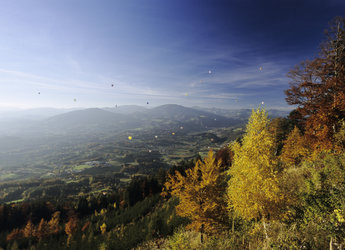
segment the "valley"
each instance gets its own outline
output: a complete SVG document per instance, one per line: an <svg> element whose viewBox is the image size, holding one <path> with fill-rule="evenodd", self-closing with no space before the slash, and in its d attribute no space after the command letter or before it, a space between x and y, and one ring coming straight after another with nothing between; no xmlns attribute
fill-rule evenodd
<svg viewBox="0 0 345 250"><path fill-rule="evenodd" d="M153 111L149 109L145 111L135 112L136 108L131 108L132 112L121 114L123 124L129 124L126 129L113 119L119 115L113 111L94 109L68 112L36 122L34 131L31 122L28 127L23 127L21 134L2 136L0 146L0 203L6 203L17 202L26 200L72 198L84 194L110 191L126 185L135 176L155 173L162 169L166 170L184 160L191 160L198 156L204 157L210 149L217 150L227 145L240 136L243 132L245 117L228 118L211 113L206 112L175 105L165 105Z"/></svg>

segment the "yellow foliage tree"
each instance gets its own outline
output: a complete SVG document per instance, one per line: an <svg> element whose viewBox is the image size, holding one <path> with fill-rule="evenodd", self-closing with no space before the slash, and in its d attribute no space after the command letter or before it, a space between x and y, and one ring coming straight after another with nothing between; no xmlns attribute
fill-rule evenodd
<svg viewBox="0 0 345 250"><path fill-rule="evenodd" d="M193 221L188 226L188 228L207 233L214 233L222 230L227 227L228 220L226 206L226 202L224 198L226 187L220 161L216 161L213 151L211 150L203 162L199 160L193 168L186 170L185 176L176 170L175 175L169 175L168 180L165 184L164 191L170 191L172 195L178 197L180 202L176 209L177 215L190 218Z"/></svg>
<svg viewBox="0 0 345 250"><path fill-rule="evenodd" d="M284 142L284 144L280 158L287 166L295 166L299 164L303 158L309 156L311 152L310 151L308 144L305 138L301 135L300 131L296 126L293 131L289 134L287 138Z"/></svg>
<svg viewBox="0 0 345 250"><path fill-rule="evenodd" d="M243 138L242 145L238 142L233 143L231 147L234 153L233 163L229 171L230 178L227 191L229 208L234 210L236 214L246 219L262 218L263 219L276 216L280 213L278 205L283 199L279 184L277 173L277 157L275 154L276 149L274 136L270 133L268 128L269 122L266 111L263 109L259 108L253 111L246 128L246 132Z"/></svg>
<svg viewBox="0 0 345 250"><path fill-rule="evenodd" d="M60 229L59 224L60 215L60 211L56 211L58 212L55 212L52 216L51 220L48 222L49 230L51 234L56 234L58 233Z"/></svg>
<svg viewBox="0 0 345 250"><path fill-rule="evenodd" d="M100 227L101 233L104 234L106 232L107 226L104 222Z"/></svg>
<svg viewBox="0 0 345 250"><path fill-rule="evenodd" d="M104 216L107 212L107 210L102 208L100 212L100 215Z"/></svg>

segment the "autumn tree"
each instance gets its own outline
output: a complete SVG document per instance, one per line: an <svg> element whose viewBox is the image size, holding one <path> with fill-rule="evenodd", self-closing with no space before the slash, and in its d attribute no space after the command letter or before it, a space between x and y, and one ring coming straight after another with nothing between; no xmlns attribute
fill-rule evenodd
<svg viewBox="0 0 345 250"><path fill-rule="evenodd" d="M76 216L71 216L65 226L65 232L67 235L68 236L67 241L67 245L69 245L72 238L77 229L78 225L78 220Z"/></svg>
<svg viewBox="0 0 345 250"><path fill-rule="evenodd" d="M336 132L334 136L335 144L337 152L343 152L344 154L345 148L345 120L343 119L344 120L339 121L339 127L340 127L338 131Z"/></svg>
<svg viewBox="0 0 345 250"><path fill-rule="evenodd" d="M192 222L187 227L201 232L214 233L227 227L228 220L227 217L226 205L224 197L225 187L224 176L221 170L221 161L216 161L213 151L211 150L203 161L197 161L194 167L185 171L185 175L183 175L177 170L174 175L169 175L164 187L164 190L179 198L179 204L176 208L176 211L179 216L190 218Z"/></svg>
<svg viewBox="0 0 345 250"><path fill-rule="evenodd" d="M301 114L305 121L305 134L315 151L330 150L333 146L333 135L338 129L337 123L339 119L345 118L345 25L345 21L344 17L338 17L332 22L328 31L326 31L327 40L321 47L320 55L312 61L304 61L289 72L289 76L292 80L289 89L285 91L287 98L287 102L292 105L297 105L297 111Z"/></svg>
<svg viewBox="0 0 345 250"><path fill-rule="evenodd" d="M60 230L59 222L60 218L60 211L56 211L52 216L51 220L48 222L49 230L50 234L57 234Z"/></svg>
<svg viewBox="0 0 345 250"><path fill-rule="evenodd" d="M104 234L106 233L107 226L106 223L103 223L100 227L101 233Z"/></svg>
<svg viewBox="0 0 345 250"><path fill-rule="evenodd" d="M42 218L35 232L35 236L39 239L41 239L49 235L49 227L47 222Z"/></svg>
<svg viewBox="0 0 345 250"><path fill-rule="evenodd" d="M295 127L293 131L289 134L287 138L284 142L284 144L280 158L287 166L297 166L302 160L304 158L310 155L310 149L308 144L305 138L297 127Z"/></svg>
<svg viewBox="0 0 345 250"><path fill-rule="evenodd" d="M30 238L34 236L35 230L34 226L31 220L29 220L26 225L23 231L23 234L25 238Z"/></svg>
<svg viewBox="0 0 345 250"><path fill-rule="evenodd" d="M6 240L7 238L7 241L19 239L23 237L23 231L20 229L16 228L14 229L8 234Z"/></svg>
<svg viewBox="0 0 345 250"><path fill-rule="evenodd" d="M277 162L275 139L273 134L268 130L269 122L265 109L258 108L257 110L253 110L251 116L247 125L245 134L242 141L242 146L239 142L235 142L231 145L234 155L232 166L229 171L230 178L227 191L229 208L234 210L236 214L245 219L262 219L264 226L267 219L277 217L281 214L279 205L283 199L283 195L280 189L277 168Z"/></svg>

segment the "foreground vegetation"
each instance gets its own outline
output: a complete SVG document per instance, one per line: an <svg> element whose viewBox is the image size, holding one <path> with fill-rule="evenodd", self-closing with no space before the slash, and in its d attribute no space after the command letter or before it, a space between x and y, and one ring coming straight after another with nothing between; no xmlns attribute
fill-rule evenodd
<svg viewBox="0 0 345 250"><path fill-rule="evenodd" d="M338 18L329 30L327 42L323 45L320 57L303 63L290 72L293 82L286 92L288 103L299 105L288 117L269 120L266 111L261 107L253 111L246 127L244 135L236 140L228 147L223 148L217 152L210 150L204 160L200 157L177 165L168 170L162 169L154 174L136 176L125 186L117 186L112 189L53 200L38 200L0 205L0 247L4 249L57 249L263 249L342 249L345 243L345 104L345 18Z"/></svg>
<svg viewBox="0 0 345 250"><path fill-rule="evenodd" d="M275 119L270 121L265 110L260 107L253 111L242 139L231 144L231 165L222 167L211 151L204 162L198 162L194 167L183 174L178 172L168 177L164 194L179 197L180 203L176 208L177 214L188 218L192 221L185 227L200 233L200 243L192 243L196 235L191 232L178 232L166 242L168 247L190 248L211 249L215 245L222 249L234 248L239 249L255 248L294 249L300 248L311 249L343 249L345 242L345 104L345 18L336 18L327 34L328 40L323 44L319 58L304 62L289 73L292 80L290 87L286 92L288 103L298 106L287 119ZM205 235L208 240L204 243Z"/></svg>

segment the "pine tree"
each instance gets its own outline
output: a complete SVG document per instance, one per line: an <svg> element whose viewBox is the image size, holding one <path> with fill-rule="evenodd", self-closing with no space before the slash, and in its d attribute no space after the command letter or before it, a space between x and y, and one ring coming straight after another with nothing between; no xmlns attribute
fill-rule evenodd
<svg viewBox="0 0 345 250"><path fill-rule="evenodd" d="M65 232L67 235L68 236L67 241L67 245L69 245L72 238L77 229L78 225L78 221L76 217L75 216L71 216L73 217L70 217L68 222L66 223L65 228Z"/></svg>
<svg viewBox="0 0 345 250"><path fill-rule="evenodd" d="M35 235L38 239L41 239L49 235L49 227L47 222L42 218L36 230Z"/></svg>
<svg viewBox="0 0 345 250"><path fill-rule="evenodd" d="M34 236L34 233L35 229L33 224L32 224L31 220L29 220L26 225L23 231L23 234L25 238L30 238Z"/></svg>
<svg viewBox="0 0 345 250"><path fill-rule="evenodd" d="M261 218L265 219L271 217L278 216L280 212L278 205L282 199L282 195L278 184L277 159L275 153L276 149L274 136L270 133L268 128L269 122L265 110L259 108L255 111L253 110L246 129L246 132L243 138L242 145L238 142L233 143L231 147L234 153L234 157L232 166L229 171L230 178L227 189L229 208L234 210L236 214L246 219L254 219Z"/></svg>
<svg viewBox="0 0 345 250"><path fill-rule="evenodd" d="M20 229L16 228L14 229L8 234L6 240L7 238L7 241L19 239L23 237L23 231Z"/></svg>
<svg viewBox="0 0 345 250"><path fill-rule="evenodd" d="M52 216L51 220L48 222L49 230L51 234L57 234L60 230L59 224L60 216L60 211L56 211Z"/></svg>
<svg viewBox="0 0 345 250"><path fill-rule="evenodd" d="M176 211L179 216L191 218L192 222L188 227L202 232L213 233L220 231L227 227L228 220L224 195L226 187L220 161L216 161L212 149L202 163L199 159L193 168L187 169L184 176L176 170L175 175L169 175L168 180L165 184L165 191L170 191L173 196L177 196L179 199L179 204L176 208Z"/></svg>

